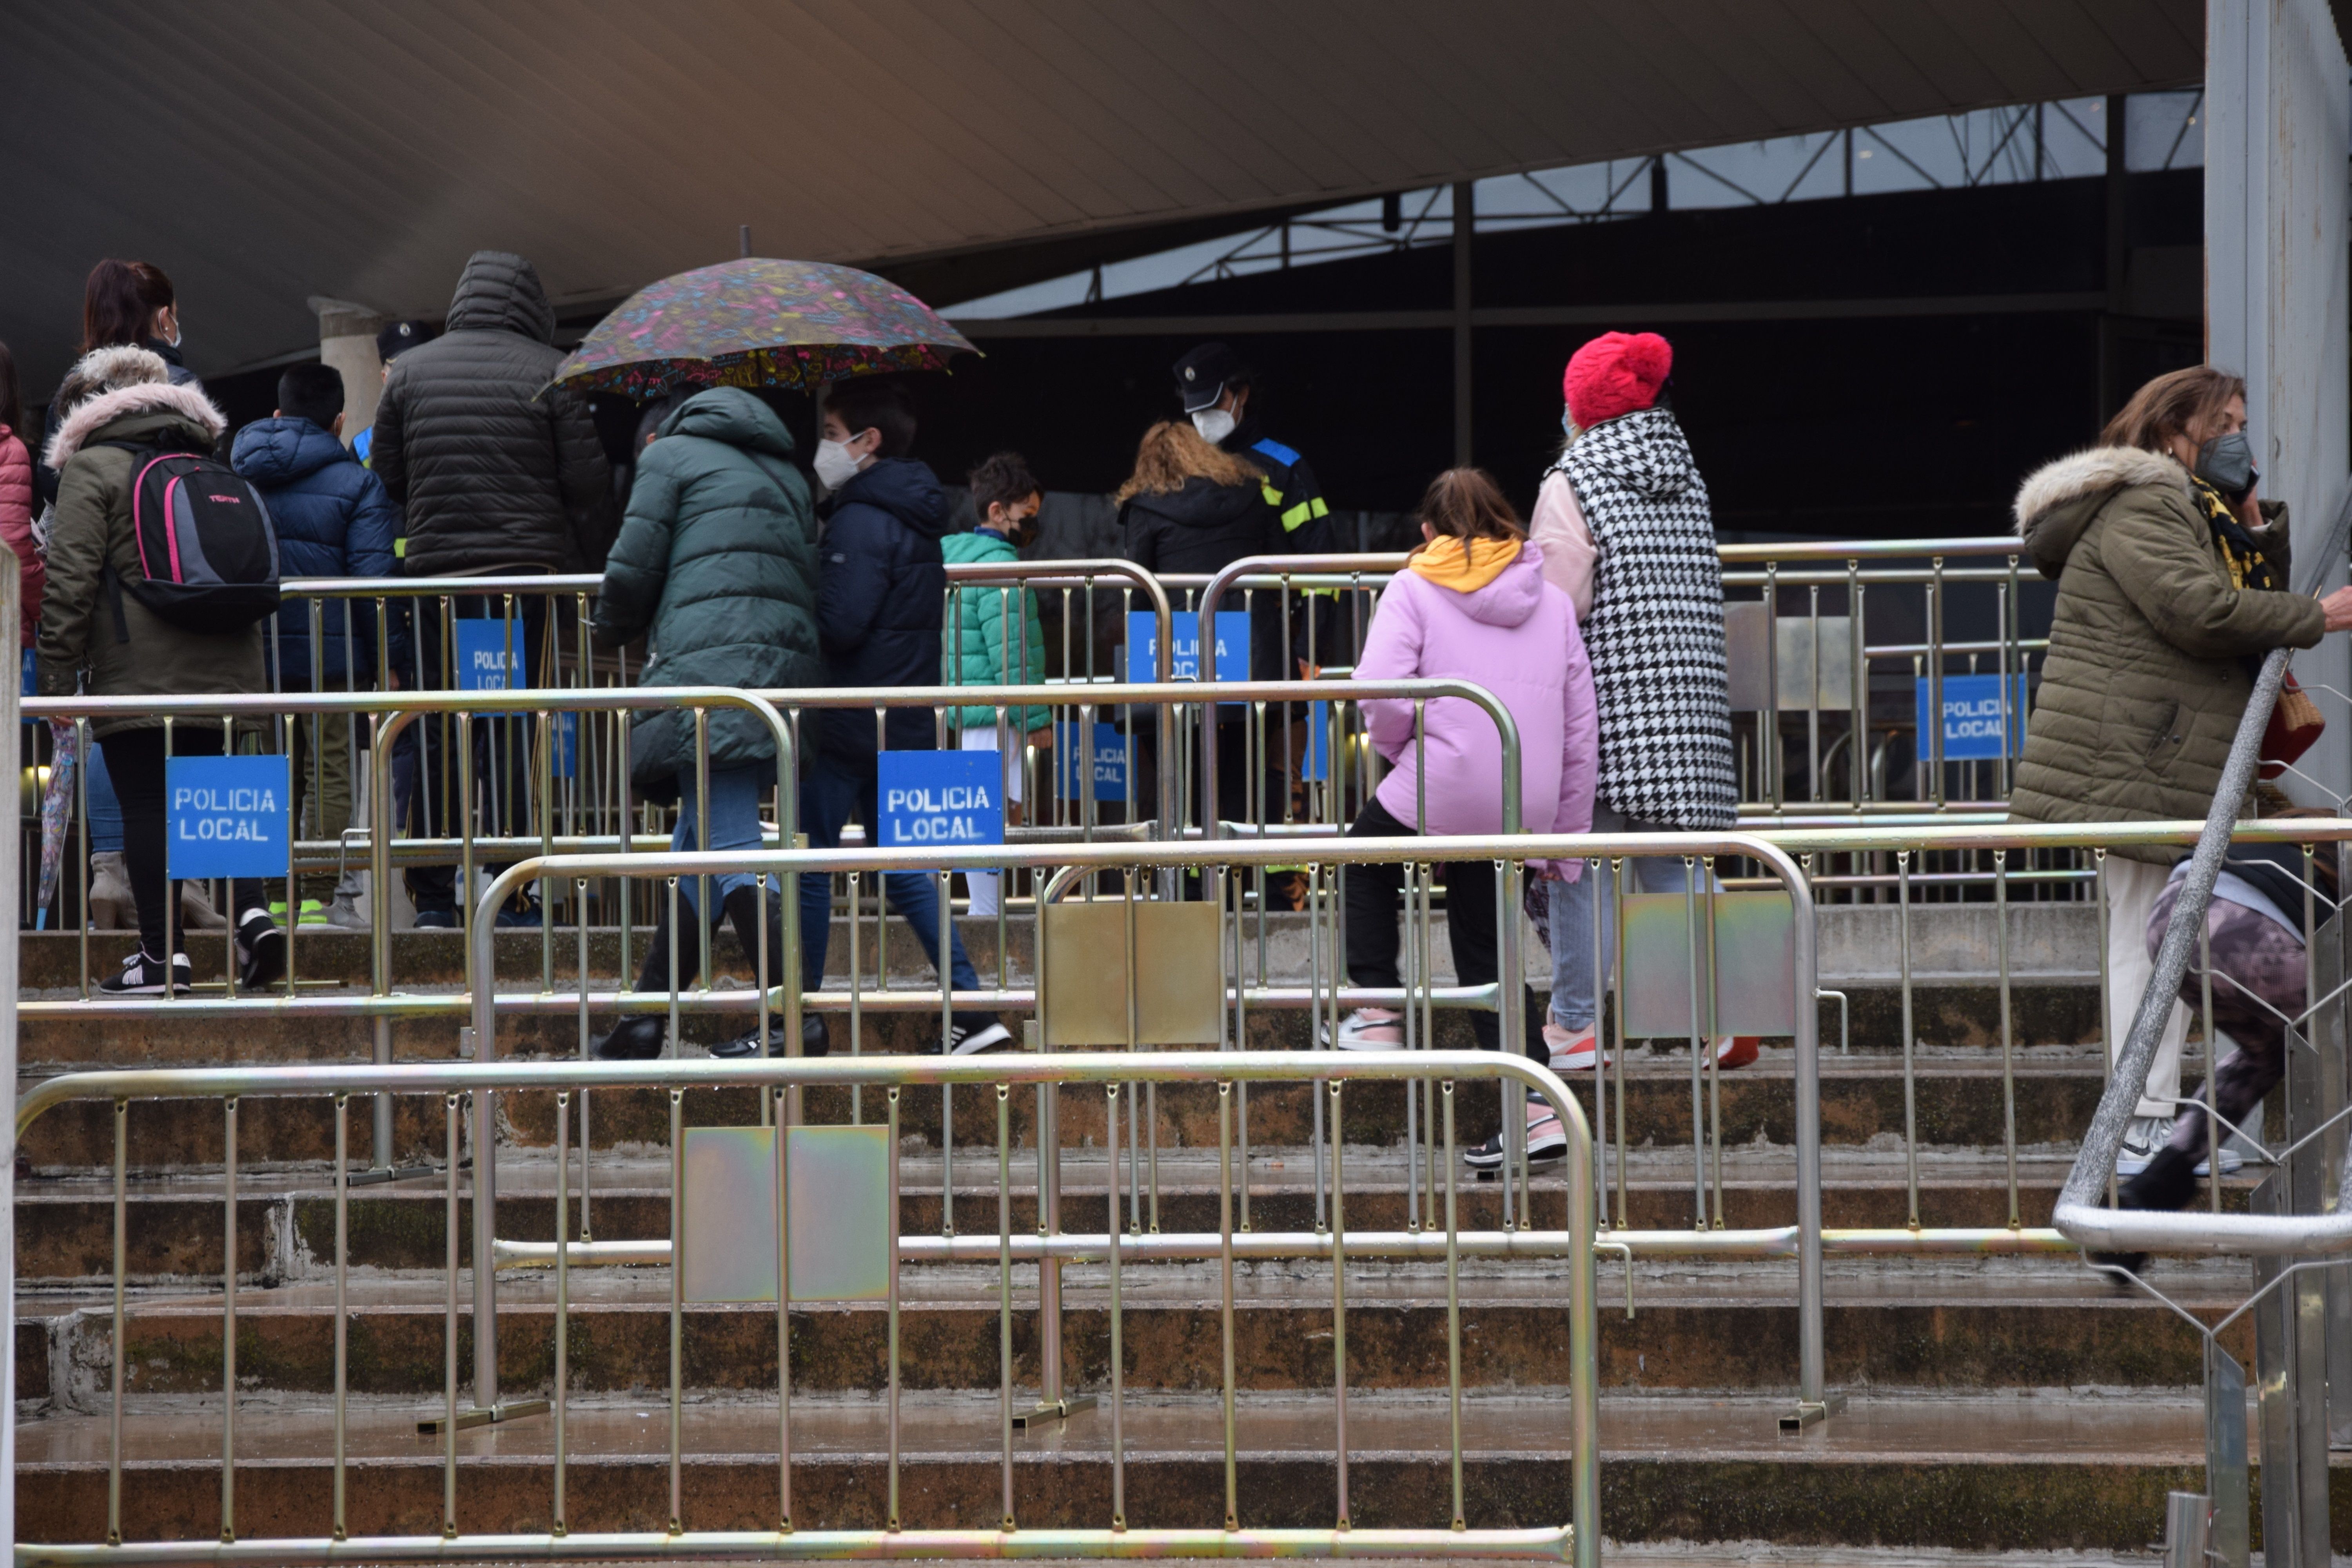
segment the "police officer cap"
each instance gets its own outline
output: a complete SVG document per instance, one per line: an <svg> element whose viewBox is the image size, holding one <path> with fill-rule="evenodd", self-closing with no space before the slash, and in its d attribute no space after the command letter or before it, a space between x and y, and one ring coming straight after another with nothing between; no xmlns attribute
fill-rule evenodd
<svg viewBox="0 0 2352 1568"><path fill-rule="evenodd" d="M1213 342L1200 344L1174 363L1173 373L1184 412L1191 415L1215 403L1227 384L1237 382L1247 383L1253 373L1225 343Z"/></svg>
<svg viewBox="0 0 2352 1568"><path fill-rule="evenodd" d="M394 322L382 329L378 333L376 341L380 360L388 363L400 353L429 340L436 334L426 322L413 320Z"/></svg>

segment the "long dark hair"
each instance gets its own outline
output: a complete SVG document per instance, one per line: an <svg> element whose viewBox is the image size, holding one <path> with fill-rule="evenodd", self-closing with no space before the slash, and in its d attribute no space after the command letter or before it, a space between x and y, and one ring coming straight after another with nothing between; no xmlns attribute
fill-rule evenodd
<svg viewBox="0 0 2352 1568"><path fill-rule="evenodd" d="M100 261L90 272L85 285L83 354L98 348L118 344L141 345L150 341L154 314L175 304L175 292L168 277L158 268L142 261L109 258Z"/></svg>
<svg viewBox="0 0 2352 1568"><path fill-rule="evenodd" d="M24 413L18 375L11 350L5 342L0 342L0 426L24 438Z"/></svg>

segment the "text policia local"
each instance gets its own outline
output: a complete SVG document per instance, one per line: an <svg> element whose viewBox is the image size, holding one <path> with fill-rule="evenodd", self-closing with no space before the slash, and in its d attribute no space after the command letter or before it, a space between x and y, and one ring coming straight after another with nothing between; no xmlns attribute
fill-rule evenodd
<svg viewBox="0 0 2352 1568"><path fill-rule="evenodd" d="M218 787L198 785L184 786L173 792L171 814L181 841L232 841L275 842L268 823L280 814L275 790L264 787Z"/></svg>
<svg viewBox="0 0 2352 1568"><path fill-rule="evenodd" d="M971 814L993 812L998 806L992 790L984 784L890 788L884 793L883 815L898 820L898 831L902 841L915 843L993 843L999 841Z"/></svg>

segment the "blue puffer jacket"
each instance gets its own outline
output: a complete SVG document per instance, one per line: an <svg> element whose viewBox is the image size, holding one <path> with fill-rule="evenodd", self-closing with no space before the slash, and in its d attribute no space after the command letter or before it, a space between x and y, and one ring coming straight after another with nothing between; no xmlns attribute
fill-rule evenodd
<svg viewBox="0 0 2352 1568"><path fill-rule="evenodd" d="M399 574L394 544L400 531L400 517L379 479L353 458L331 433L305 418L280 416L257 422L238 431L232 451L233 468L254 484L268 507L278 541L281 577L391 577ZM320 600L322 668L330 689L345 684L345 602L361 656L357 671L364 687L375 671L373 601ZM310 600L289 597L278 616L278 689L310 689Z"/></svg>
<svg viewBox="0 0 2352 1568"><path fill-rule="evenodd" d="M882 458L853 478L837 494L820 550L819 629L830 682L836 687L880 688L940 685L945 576L941 542L951 515L945 495L929 466L911 458ZM818 714L817 744L829 754L851 760L871 759L877 748L872 710L824 710ZM890 709L886 721L890 749L928 749L936 745L934 717L930 709Z"/></svg>

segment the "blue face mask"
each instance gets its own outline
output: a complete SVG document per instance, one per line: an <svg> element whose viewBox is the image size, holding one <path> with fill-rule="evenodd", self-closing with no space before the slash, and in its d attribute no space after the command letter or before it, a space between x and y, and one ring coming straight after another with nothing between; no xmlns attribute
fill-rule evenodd
<svg viewBox="0 0 2352 1568"><path fill-rule="evenodd" d="M1572 441L1580 433L1580 427L1576 425L1571 413L1564 407L1560 419L1560 426L1564 436Z"/></svg>

